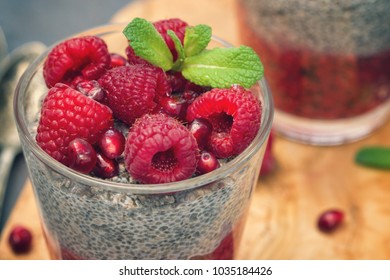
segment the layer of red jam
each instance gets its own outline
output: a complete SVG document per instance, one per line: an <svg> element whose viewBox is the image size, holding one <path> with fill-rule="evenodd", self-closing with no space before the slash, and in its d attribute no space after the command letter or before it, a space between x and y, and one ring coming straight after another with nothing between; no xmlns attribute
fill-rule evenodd
<svg viewBox="0 0 390 280"><path fill-rule="evenodd" d="M245 20L247 16L244 11L240 18L240 31L242 43L251 46L259 55L264 65L266 78L269 84L275 103L275 107L279 110L296 116L315 119L338 119L359 116L372 110L390 99L390 49L371 55L341 54L318 52L307 49L295 48L286 44L282 38L277 42L268 42L266 34L262 36Z"/></svg>

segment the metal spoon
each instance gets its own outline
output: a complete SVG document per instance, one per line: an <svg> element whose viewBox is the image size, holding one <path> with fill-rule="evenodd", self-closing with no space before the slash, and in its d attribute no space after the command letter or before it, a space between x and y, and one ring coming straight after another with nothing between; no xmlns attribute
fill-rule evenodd
<svg viewBox="0 0 390 280"><path fill-rule="evenodd" d="M0 148L1 152L0 157L0 216L1 218L5 192L7 186L9 174L16 155L21 152L21 146L16 127L13 114L13 98L16 85L21 76L31 62L46 49L45 45L39 42L31 42L23 45L14 50L0 62Z"/></svg>
<svg viewBox="0 0 390 280"><path fill-rule="evenodd" d="M4 32L3 31L0 25L0 62L7 54L7 50L8 48L7 43Z"/></svg>

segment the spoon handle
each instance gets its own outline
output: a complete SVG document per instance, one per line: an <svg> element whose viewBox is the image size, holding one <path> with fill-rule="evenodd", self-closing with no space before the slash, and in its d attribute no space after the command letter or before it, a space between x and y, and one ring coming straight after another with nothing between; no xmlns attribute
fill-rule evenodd
<svg viewBox="0 0 390 280"><path fill-rule="evenodd" d="M16 154L15 150L11 147L3 147L5 148L1 151L0 160L0 217L2 217L3 211L4 198L8 182L9 176L14 159Z"/></svg>

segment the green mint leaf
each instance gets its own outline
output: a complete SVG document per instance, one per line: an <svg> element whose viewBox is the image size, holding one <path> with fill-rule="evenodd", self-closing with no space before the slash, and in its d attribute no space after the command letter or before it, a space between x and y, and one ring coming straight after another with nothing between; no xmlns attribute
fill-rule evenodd
<svg viewBox="0 0 390 280"><path fill-rule="evenodd" d="M361 165L375 168L384 169L390 169L390 148L374 146L369 146L371 147L364 147L360 149L357 153L355 157L355 162Z"/></svg>
<svg viewBox="0 0 390 280"><path fill-rule="evenodd" d="M180 69L184 61L185 55L183 46L180 40L176 34L176 33L171 30L168 30L167 33L170 37L174 43L175 47L176 50L178 55L177 59L174 63L172 69L176 71L180 71Z"/></svg>
<svg viewBox="0 0 390 280"><path fill-rule="evenodd" d="M169 49L164 40L160 34L155 28L152 23L144 19L140 18L135 18L124 28L123 33L129 41L130 44L136 54L149 62L161 68L166 71L170 70L173 65L173 60L172 55Z"/></svg>
<svg viewBox="0 0 390 280"><path fill-rule="evenodd" d="M199 85L223 88L227 88L234 84L239 84L247 88L249 88L262 78L264 71L263 65L255 52L250 47L244 46L237 48L216 48L209 50L205 50L196 56L186 57L182 69L183 76L189 80Z"/></svg>
<svg viewBox="0 0 390 280"><path fill-rule="evenodd" d="M212 31L210 26L200 24L193 27L187 27L185 32L184 41L184 50L186 57L193 56L198 54L206 48L209 43L211 39Z"/></svg>

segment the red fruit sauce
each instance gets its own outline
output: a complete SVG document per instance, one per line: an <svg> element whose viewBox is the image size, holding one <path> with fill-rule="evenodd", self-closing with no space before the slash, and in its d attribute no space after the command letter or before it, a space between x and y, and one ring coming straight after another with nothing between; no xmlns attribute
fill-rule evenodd
<svg viewBox="0 0 390 280"><path fill-rule="evenodd" d="M261 37L245 20L248 15L241 9L241 35L242 43L251 46L259 55L264 65L266 77L273 95L275 106L279 110L296 116L315 119L332 119L349 118L363 114L377 107L390 98L390 50L372 55L363 56L351 53L341 54L318 52L313 50L296 48L289 46L281 39L276 43L272 43Z"/></svg>

